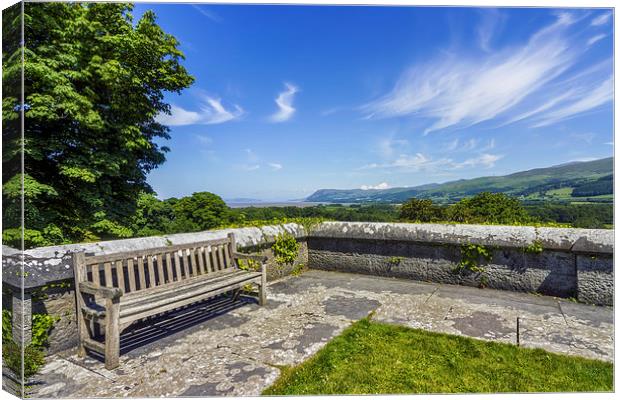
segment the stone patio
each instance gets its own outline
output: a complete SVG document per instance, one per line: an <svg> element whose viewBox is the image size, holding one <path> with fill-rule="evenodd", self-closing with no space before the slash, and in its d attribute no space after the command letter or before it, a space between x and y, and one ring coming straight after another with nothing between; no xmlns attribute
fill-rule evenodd
<svg viewBox="0 0 620 400"><path fill-rule="evenodd" d="M311 270L297 277L289 277L271 284L267 307L260 307L251 299L234 300L225 296L193 306L131 328L121 336L121 367L108 372L101 362L92 357L78 359L73 351L50 356L32 388L32 397L121 397L258 395L279 376L278 366L296 364L306 359L353 322L373 313L374 320L430 330L516 344L518 317L520 345L528 347L540 347L553 352L613 361L613 308L597 307L548 297L504 291L427 283L362 275Z"/></svg>

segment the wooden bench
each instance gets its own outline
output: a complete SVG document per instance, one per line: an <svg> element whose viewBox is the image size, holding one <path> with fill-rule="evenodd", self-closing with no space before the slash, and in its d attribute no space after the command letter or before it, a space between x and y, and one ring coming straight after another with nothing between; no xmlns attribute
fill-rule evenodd
<svg viewBox="0 0 620 400"><path fill-rule="evenodd" d="M113 369L119 365L120 333L135 321L185 306L230 291L235 291L235 296L247 284L253 283L259 286L259 304L264 305L266 301L266 257L238 253L233 233L224 239L98 256L87 256L83 253L74 253L73 258L76 288L79 343L78 355L84 357L88 348L104 355L106 369ZM239 259L253 260L261 263L260 272L239 268ZM95 323L104 329L104 343L95 340Z"/></svg>

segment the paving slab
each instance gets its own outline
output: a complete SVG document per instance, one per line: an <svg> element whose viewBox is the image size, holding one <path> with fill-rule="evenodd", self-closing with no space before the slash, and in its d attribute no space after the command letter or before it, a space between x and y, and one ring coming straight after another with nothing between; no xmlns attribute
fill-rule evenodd
<svg viewBox="0 0 620 400"><path fill-rule="evenodd" d="M253 299L223 296L133 326L121 336L121 367L108 372L95 354L80 360L74 350L49 356L46 365L34 379L31 397L60 398L195 396L239 396L258 395L280 375L279 366L291 366L306 360L353 322L371 314L374 320L429 330L509 343L517 342L517 318L519 318L519 339L522 346L543 348L554 352L611 361L613 357L613 308L595 307L543 296L344 273L311 270L297 277L288 277L270 284L267 307L259 307Z"/></svg>

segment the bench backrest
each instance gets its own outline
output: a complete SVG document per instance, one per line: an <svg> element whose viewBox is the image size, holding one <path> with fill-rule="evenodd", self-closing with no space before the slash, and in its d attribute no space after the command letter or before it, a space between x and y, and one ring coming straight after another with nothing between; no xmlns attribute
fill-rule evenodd
<svg viewBox="0 0 620 400"><path fill-rule="evenodd" d="M97 256L87 256L83 253L77 253L74 257L74 264L75 278L77 282L87 281L98 287L102 286L119 288L125 293L130 293L193 278L202 275L227 270L236 266L232 255L236 248L234 235L230 233L227 238L188 244L177 245Z"/></svg>

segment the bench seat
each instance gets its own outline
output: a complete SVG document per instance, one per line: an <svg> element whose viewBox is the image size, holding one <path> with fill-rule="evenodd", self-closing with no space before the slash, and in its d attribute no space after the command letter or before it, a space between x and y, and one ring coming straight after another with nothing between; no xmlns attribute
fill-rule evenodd
<svg viewBox="0 0 620 400"><path fill-rule="evenodd" d="M119 321L121 330L136 321L148 316L162 313L213 297L222 293L241 288L247 284L259 282L261 278L261 272L250 272L242 270L234 270L195 277L190 280L177 282L165 285L145 294L139 292L121 297L119 301ZM105 305L96 302L92 302L82 307L82 312L92 318L105 319Z"/></svg>
<svg viewBox="0 0 620 400"><path fill-rule="evenodd" d="M258 285L259 304L264 305L266 301L266 256L237 253L234 235L230 233L226 239L218 239L203 242L97 256L87 256L83 253L73 253L76 291L79 342L78 355L83 357L87 348L104 354L106 368L113 369L119 365L120 345L120 333L135 321L164 313L229 292L238 295L240 290L247 285ZM104 343L95 339L95 327L104 329ZM253 261L260 269L250 268ZM241 264L239 260L246 260L247 264Z"/></svg>

